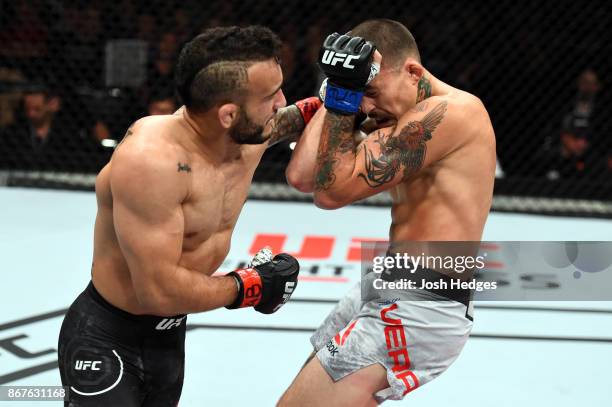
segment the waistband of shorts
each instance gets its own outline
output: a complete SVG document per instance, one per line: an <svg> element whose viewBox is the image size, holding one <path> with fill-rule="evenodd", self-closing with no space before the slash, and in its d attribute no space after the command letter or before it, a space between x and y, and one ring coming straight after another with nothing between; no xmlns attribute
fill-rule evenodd
<svg viewBox="0 0 612 407"><path fill-rule="evenodd" d="M109 303L97 290L91 280L84 292L90 299L110 313L117 317L125 323L129 329L136 329L141 332L148 331L156 332L165 331L177 331L174 328L184 324L185 314L166 317L162 316L148 315L135 315L119 308Z"/></svg>
<svg viewBox="0 0 612 407"><path fill-rule="evenodd" d="M402 280L414 281L419 287L422 281L434 283L442 281L446 283L445 286L450 288L441 289L425 288L422 290L445 298L449 300L458 302L467 306L473 297L473 290L466 288L452 288L452 282L456 282L458 278L453 278L447 275L428 268L418 267L414 272L404 269L393 269L393 276L389 279L393 281Z"/></svg>

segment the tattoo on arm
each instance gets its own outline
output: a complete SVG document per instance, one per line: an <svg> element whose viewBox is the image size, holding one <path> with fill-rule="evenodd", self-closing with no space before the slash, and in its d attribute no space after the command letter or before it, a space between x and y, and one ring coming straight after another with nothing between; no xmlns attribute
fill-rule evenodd
<svg viewBox="0 0 612 407"><path fill-rule="evenodd" d="M281 141L288 140L296 140L303 131L305 127L305 123L299 110L294 104L278 111L271 123L269 132L269 136L267 136L268 142L268 146L271 146ZM266 135L264 132L264 138Z"/></svg>
<svg viewBox="0 0 612 407"><path fill-rule="evenodd" d="M364 143L365 173L358 174L370 187L375 188L393 180L398 172L403 169L403 180L420 170L423 164L427 148L426 142L431 140L433 132L445 115L448 103L444 101L435 107L419 121L408 122L396 135L394 130L391 135L386 137L379 130L375 141L380 147L380 152L377 156Z"/></svg>
<svg viewBox="0 0 612 407"><path fill-rule="evenodd" d="M178 163L178 168L177 172L181 172L183 171L189 173L191 172L191 168L188 164L188 163L183 164L179 162Z"/></svg>
<svg viewBox="0 0 612 407"><path fill-rule="evenodd" d="M417 86L417 97L416 102L419 103L427 98L431 97L432 89L431 82L427 79L425 75L423 75L420 79Z"/></svg>
<svg viewBox="0 0 612 407"><path fill-rule="evenodd" d="M115 150L130 136L133 134L133 123L128 129L125 134L124 136L115 148Z"/></svg>
<svg viewBox="0 0 612 407"><path fill-rule="evenodd" d="M315 175L315 190L319 191L329 189L336 179L336 166L340 160L338 156L351 152L353 155L355 151L355 143L353 139L353 132L355 116L345 116L327 112L318 151Z"/></svg>

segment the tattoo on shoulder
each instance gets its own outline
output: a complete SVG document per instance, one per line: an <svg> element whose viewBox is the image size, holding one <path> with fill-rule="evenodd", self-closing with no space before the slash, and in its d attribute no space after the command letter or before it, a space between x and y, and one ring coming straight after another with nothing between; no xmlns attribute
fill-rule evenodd
<svg viewBox="0 0 612 407"><path fill-rule="evenodd" d="M417 113L421 113L427 110L428 108L428 102L426 101L422 101L424 102L417 103L417 105L410 110L410 112Z"/></svg>
<svg viewBox="0 0 612 407"><path fill-rule="evenodd" d="M432 87L431 83L424 74L420 79L417 85L417 98L416 102L419 103L427 98L431 96L432 91Z"/></svg>
<svg viewBox="0 0 612 407"><path fill-rule="evenodd" d="M127 130L124 136L120 142L118 144L115 149L117 149L127 138L133 134L133 129L134 125L132 124Z"/></svg>
<svg viewBox="0 0 612 407"><path fill-rule="evenodd" d="M371 187L376 188L393 180L399 171L403 171L402 180L421 170L425 158L427 147L426 142L432 139L433 132L442 120L446 112L448 102L444 101L436 106L420 120L407 123L397 134L394 132L386 137L380 130L377 134L375 142L380 148L380 152L376 154L364 144L365 172L358 175Z"/></svg>
<svg viewBox="0 0 612 407"><path fill-rule="evenodd" d="M178 171L176 172L186 172L190 173L191 172L191 168L187 163L183 164L179 162L178 165Z"/></svg>

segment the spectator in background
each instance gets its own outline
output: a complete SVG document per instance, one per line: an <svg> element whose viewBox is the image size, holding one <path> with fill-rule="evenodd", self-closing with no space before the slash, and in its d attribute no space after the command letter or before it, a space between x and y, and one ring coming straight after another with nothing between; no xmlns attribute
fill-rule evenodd
<svg viewBox="0 0 612 407"><path fill-rule="evenodd" d="M102 69L104 65L104 34L101 11L94 6L81 7L77 4L71 4L64 8L62 21L58 24L52 37L50 67L53 73L63 82L68 83L72 86L83 86L89 88L95 88L102 85Z"/></svg>
<svg viewBox="0 0 612 407"><path fill-rule="evenodd" d="M4 129L0 135L0 166L5 169L66 171L84 171L92 172L97 171L104 160L101 147L94 141L89 131L78 127L72 117L62 114L62 99L58 93L43 85L37 85L27 90L23 95L21 118L14 124Z"/></svg>
<svg viewBox="0 0 612 407"><path fill-rule="evenodd" d="M178 44L183 44L190 40L193 36L192 33L192 29L190 25L190 20L189 13L185 9L179 8L174 11L174 19L172 27L174 31Z"/></svg>
<svg viewBox="0 0 612 407"><path fill-rule="evenodd" d="M282 41L283 41L281 51L281 66L284 80L283 91L288 100L295 100L303 97L300 93L304 78L302 72L296 73L296 65L304 66L302 62L295 61L298 56L296 51L297 37L294 30L285 30L281 35ZM294 73L297 77L294 77Z"/></svg>
<svg viewBox="0 0 612 407"><path fill-rule="evenodd" d="M554 169L548 173L548 178L567 177L579 177L587 174L591 177L601 175L608 158L602 149L604 142L611 135L598 134L597 123L601 118L603 108L599 102L598 97L601 90L601 84L597 73L590 69L584 69L577 78L577 90L576 95L562 118L559 140L559 147Z"/></svg>
<svg viewBox="0 0 612 407"><path fill-rule="evenodd" d="M172 89L174 86L174 66L176 61L178 48L178 41L176 35L170 31L166 31L161 34L152 52L152 59L146 81L140 92L141 101L148 101L156 89Z"/></svg>
<svg viewBox="0 0 612 407"><path fill-rule="evenodd" d="M21 88L26 83L26 79L23 73L18 69L0 66L0 129L12 124L15 122L15 111L21 100Z"/></svg>
<svg viewBox="0 0 612 407"><path fill-rule="evenodd" d="M153 92L150 97L147 108L147 115L166 115L173 114L178 108L176 100L172 89L165 90L161 90Z"/></svg>
<svg viewBox="0 0 612 407"><path fill-rule="evenodd" d="M155 41L157 33L157 20L155 16L151 14L147 13L139 14L136 22L137 28L136 38L148 43L149 44L153 44Z"/></svg>

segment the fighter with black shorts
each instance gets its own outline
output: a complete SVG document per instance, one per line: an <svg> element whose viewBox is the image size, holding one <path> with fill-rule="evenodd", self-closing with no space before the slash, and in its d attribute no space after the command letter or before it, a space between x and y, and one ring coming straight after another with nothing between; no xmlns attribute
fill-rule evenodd
<svg viewBox="0 0 612 407"><path fill-rule="evenodd" d="M260 251L252 266L223 276L213 276L228 253L233 230L247 195L255 169L267 147L284 138L298 137L320 103L317 99L304 100L287 107L281 87L283 79L279 61L281 42L268 28L252 26L212 28L199 35L182 49L177 66L177 90L185 106L172 115L146 117L134 123L96 180L97 215L95 224L92 281L71 306L64 320L59 337L59 365L62 383L70 388L70 406L170 406L178 404L183 382L186 315L218 308L252 307L264 314L274 313L287 301L296 287L299 265L291 255Z"/></svg>

